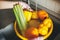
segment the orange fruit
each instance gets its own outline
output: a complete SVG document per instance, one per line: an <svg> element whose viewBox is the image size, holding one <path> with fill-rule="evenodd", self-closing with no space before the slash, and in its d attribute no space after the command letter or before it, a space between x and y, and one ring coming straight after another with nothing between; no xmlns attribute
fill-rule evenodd
<svg viewBox="0 0 60 40"><path fill-rule="evenodd" d="M33 10L32 15L32 19L38 19L38 16L35 10L34 12Z"/></svg>
<svg viewBox="0 0 60 40"><path fill-rule="evenodd" d="M25 33L25 37L30 38L34 38L39 36L38 29L34 27L31 27L27 29Z"/></svg>
<svg viewBox="0 0 60 40"><path fill-rule="evenodd" d="M48 18L44 20L43 23L46 27L50 28L52 24L52 22L50 18Z"/></svg>
<svg viewBox="0 0 60 40"><path fill-rule="evenodd" d="M45 36L43 35L47 35L48 31L48 28L47 27L43 27L38 29L39 33L39 34Z"/></svg>
<svg viewBox="0 0 60 40"><path fill-rule="evenodd" d="M27 10L22 11L24 12L24 15L27 21L30 21L32 16L32 12Z"/></svg>
<svg viewBox="0 0 60 40"><path fill-rule="evenodd" d="M48 17L48 13L44 10L40 10L39 12L38 10L38 15L41 20L43 20Z"/></svg>
<svg viewBox="0 0 60 40"><path fill-rule="evenodd" d="M39 24L39 28L40 28L44 27L44 24Z"/></svg>

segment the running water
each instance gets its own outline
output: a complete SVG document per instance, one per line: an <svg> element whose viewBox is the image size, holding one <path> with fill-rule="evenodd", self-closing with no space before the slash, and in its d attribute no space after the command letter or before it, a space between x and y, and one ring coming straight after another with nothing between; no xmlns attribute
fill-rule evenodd
<svg viewBox="0 0 60 40"><path fill-rule="evenodd" d="M30 7L30 0L28 0L28 4Z"/></svg>
<svg viewBox="0 0 60 40"><path fill-rule="evenodd" d="M37 2L35 3L36 5L36 10L35 8L37 14Z"/></svg>
<svg viewBox="0 0 60 40"><path fill-rule="evenodd" d="M34 38L32 39L28 39L31 40L43 40L43 39L42 35L41 37ZM36 14L38 9L37 8L37 2L35 3L36 5L36 9L35 7L36 12ZM28 0L28 4L30 7L30 1Z"/></svg>
<svg viewBox="0 0 60 40"><path fill-rule="evenodd" d="M28 0L28 4L30 7L30 0ZM30 11L34 11L30 8L29 9Z"/></svg>

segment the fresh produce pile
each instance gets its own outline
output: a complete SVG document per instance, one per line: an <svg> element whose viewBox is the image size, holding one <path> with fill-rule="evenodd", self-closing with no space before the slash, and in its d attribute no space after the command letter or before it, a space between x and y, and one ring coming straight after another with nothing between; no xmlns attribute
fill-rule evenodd
<svg viewBox="0 0 60 40"><path fill-rule="evenodd" d="M24 36L29 39L31 38L35 38L40 36L44 36L48 34L52 25L52 21L49 16L47 12L44 10L32 11L30 11L26 9L22 9L22 6L18 4L17 4L15 5L14 5L13 9L17 22L19 27L18 27L22 34Z"/></svg>
<svg viewBox="0 0 60 40"><path fill-rule="evenodd" d="M31 19L27 21L29 26L28 29L26 30L25 37L27 37L27 38L34 38L39 36L44 36L47 35L49 33L49 30L51 28L52 25L52 22L51 19L49 18L48 13L45 10L40 10L36 12L36 11L34 11L32 12L32 15L30 14L30 15L28 15L28 13L27 12L30 12L25 10L26 12L23 13L27 13L25 14L26 16L25 17L29 17L25 19ZM30 18L29 16L31 16ZM27 15L26 14L27 14Z"/></svg>

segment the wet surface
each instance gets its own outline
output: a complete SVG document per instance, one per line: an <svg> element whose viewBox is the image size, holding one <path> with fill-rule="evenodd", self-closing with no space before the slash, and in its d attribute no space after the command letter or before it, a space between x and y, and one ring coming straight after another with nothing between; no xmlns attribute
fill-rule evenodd
<svg viewBox="0 0 60 40"><path fill-rule="evenodd" d="M11 9L6 9L4 10L0 10L0 39L3 40L1 39L8 40L22 40L20 39L19 39L15 33L13 26L14 20L15 22L15 17L13 13L13 10ZM54 18L51 14L50 17L51 17L53 21L54 27L53 31L49 38L46 40L54 40L56 36L60 33L60 24L54 21L56 20Z"/></svg>

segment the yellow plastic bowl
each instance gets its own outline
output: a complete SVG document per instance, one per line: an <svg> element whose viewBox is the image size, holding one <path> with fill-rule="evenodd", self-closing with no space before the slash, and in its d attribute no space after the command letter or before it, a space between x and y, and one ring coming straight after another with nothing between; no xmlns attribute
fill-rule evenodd
<svg viewBox="0 0 60 40"><path fill-rule="evenodd" d="M16 27L17 27L16 24L16 20L14 24L14 29L16 33L16 34L20 39L24 40L28 40L28 39L21 35L18 31ZM50 30L48 34L44 36L44 40L48 38L51 34L53 30L53 22L52 24L52 28L51 26Z"/></svg>

